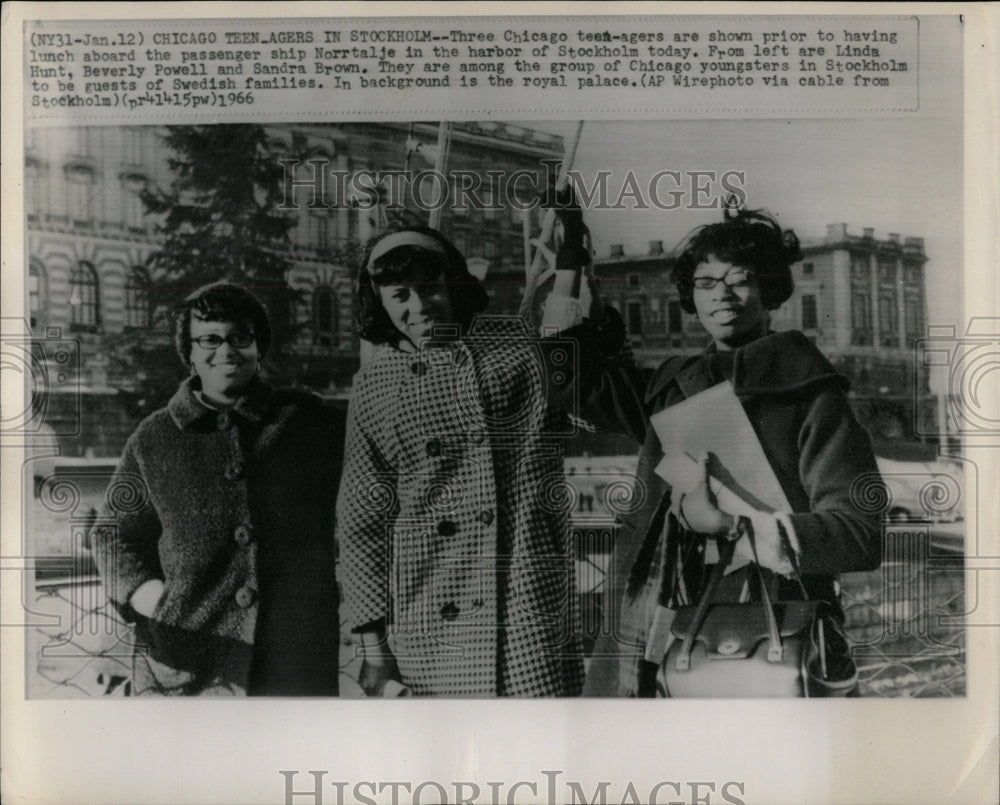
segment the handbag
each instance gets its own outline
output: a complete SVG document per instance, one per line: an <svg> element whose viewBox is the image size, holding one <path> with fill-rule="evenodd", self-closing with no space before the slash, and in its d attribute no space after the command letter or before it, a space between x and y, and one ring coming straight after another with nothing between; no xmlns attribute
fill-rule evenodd
<svg viewBox="0 0 1000 805"><path fill-rule="evenodd" d="M734 553L735 541L720 545L720 557L697 606L678 607L670 628L672 638L657 674L657 695L675 698L842 697L856 690L858 675L846 637L828 602L804 600L772 602L758 560L752 529L746 535L751 544L762 600L756 603L715 603L711 600Z"/></svg>

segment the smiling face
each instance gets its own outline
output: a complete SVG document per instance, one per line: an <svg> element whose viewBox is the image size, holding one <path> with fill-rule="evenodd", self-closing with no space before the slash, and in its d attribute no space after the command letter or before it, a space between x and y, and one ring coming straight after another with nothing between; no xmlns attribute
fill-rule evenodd
<svg viewBox="0 0 1000 805"><path fill-rule="evenodd" d="M251 340L248 346L238 348L228 341L223 341L216 347L203 347L197 340L210 335L224 340L238 334L252 335L252 328L246 325L225 321L205 321L192 314L190 322L191 348L191 364L201 381L203 395L208 401L224 405L233 403L257 372L259 360L259 352L256 340Z"/></svg>
<svg viewBox="0 0 1000 805"><path fill-rule="evenodd" d="M762 302L758 281L746 269L717 259L713 254L696 268L693 275L693 300L699 320L708 332L719 350L730 350L750 342L766 334L768 322L768 314ZM700 288L698 284L710 284L707 280L717 280L712 288Z"/></svg>
<svg viewBox="0 0 1000 805"><path fill-rule="evenodd" d="M450 300L442 276L433 281L417 283L382 285L378 286L381 302L392 323L405 338L399 343L403 349L411 349L420 345L421 340L430 336L434 326L452 323L452 312Z"/></svg>

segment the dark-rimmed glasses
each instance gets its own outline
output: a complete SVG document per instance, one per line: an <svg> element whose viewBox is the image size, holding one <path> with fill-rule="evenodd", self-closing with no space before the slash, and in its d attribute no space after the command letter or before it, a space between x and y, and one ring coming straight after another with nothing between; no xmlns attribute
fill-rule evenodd
<svg viewBox="0 0 1000 805"><path fill-rule="evenodd" d="M255 337L254 333L234 332L225 337L215 334L209 334L191 338L192 342L197 344L202 348L208 350L215 350L222 346L223 343L227 343L237 349L244 349L249 347L255 341Z"/></svg>
<svg viewBox="0 0 1000 805"><path fill-rule="evenodd" d="M695 277L692 281L694 287L700 290L713 290L720 282L730 288L744 288L748 286L753 276L749 271L746 270L730 271L724 276L720 278L707 276Z"/></svg>

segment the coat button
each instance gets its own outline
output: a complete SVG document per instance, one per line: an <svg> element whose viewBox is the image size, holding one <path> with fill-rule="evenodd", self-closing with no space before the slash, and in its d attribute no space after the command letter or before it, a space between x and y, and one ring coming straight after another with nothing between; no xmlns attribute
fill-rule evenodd
<svg viewBox="0 0 1000 805"><path fill-rule="evenodd" d="M230 463L232 464L227 464L224 470L224 477L228 480L232 481L240 479L243 475L243 468L242 464L236 463Z"/></svg>
<svg viewBox="0 0 1000 805"><path fill-rule="evenodd" d="M453 535L457 532L458 528L455 522L448 520L441 520L437 526L437 531L440 536L448 537Z"/></svg>
<svg viewBox="0 0 1000 805"><path fill-rule="evenodd" d="M425 363L421 361L415 361L410 364L410 368L411 372L419 377L424 375L427 371L427 367Z"/></svg>
<svg viewBox="0 0 1000 805"><path fill-rule="evenodd" d="M231 424L231 418L227 412L220 412L217 417L217 427L219 431L227 430Z"/></svg>
<svg viewBox="0 0 1000 805"><path fill-rule="evenodd" d="M236 541L240 546L245 547L249 546L253 540L253 534L252 527L248 524L241 524L234 530L234 536Z"/></svg>
<svg viewBox="0 0 1000 805"><path fill-rule="evenodd" d="M440 614L443 619L449 621L454 620L458 617L459 611L458 607L452 602L450 602L441 607Z"/></svg>
<svg viewBox="0 0 1000 805"><path fill-rule="evenodd" d="M480 512L478 516L480 522L485 525L489 525L493 522L494 518L494 514L492 510L487 509Z"/></svg>
<svg viewBox="0 0 1000 805"><path fill-rule="evenodd" d="M426 446L426 451L429 456L434 457L440 456L441 452L441 441L435 438L427 441Z"/></svg>
<svg viewBox="0 0 1000 805"><path fill-rule="evenodd" d="M235 600L238 606L245 609L250 607L255 603L257 596L256 590L248 585L245 585L238 590L235 595Z"/></svg>

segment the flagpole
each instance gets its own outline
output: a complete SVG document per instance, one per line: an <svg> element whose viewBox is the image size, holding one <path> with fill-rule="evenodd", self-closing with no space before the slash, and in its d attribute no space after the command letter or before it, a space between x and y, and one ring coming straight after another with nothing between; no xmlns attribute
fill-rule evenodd
<svg viewBox="0 0 1000 805"><path fill-rule="evenodd" d="M442 121L439 126L436 156L434 170L438 176L443 176L447 157L447 153L450 136L450 123L446 121ZM442 205L439 204L430 210L429 221L429 226L433 229L439 229Z"/></svg>

